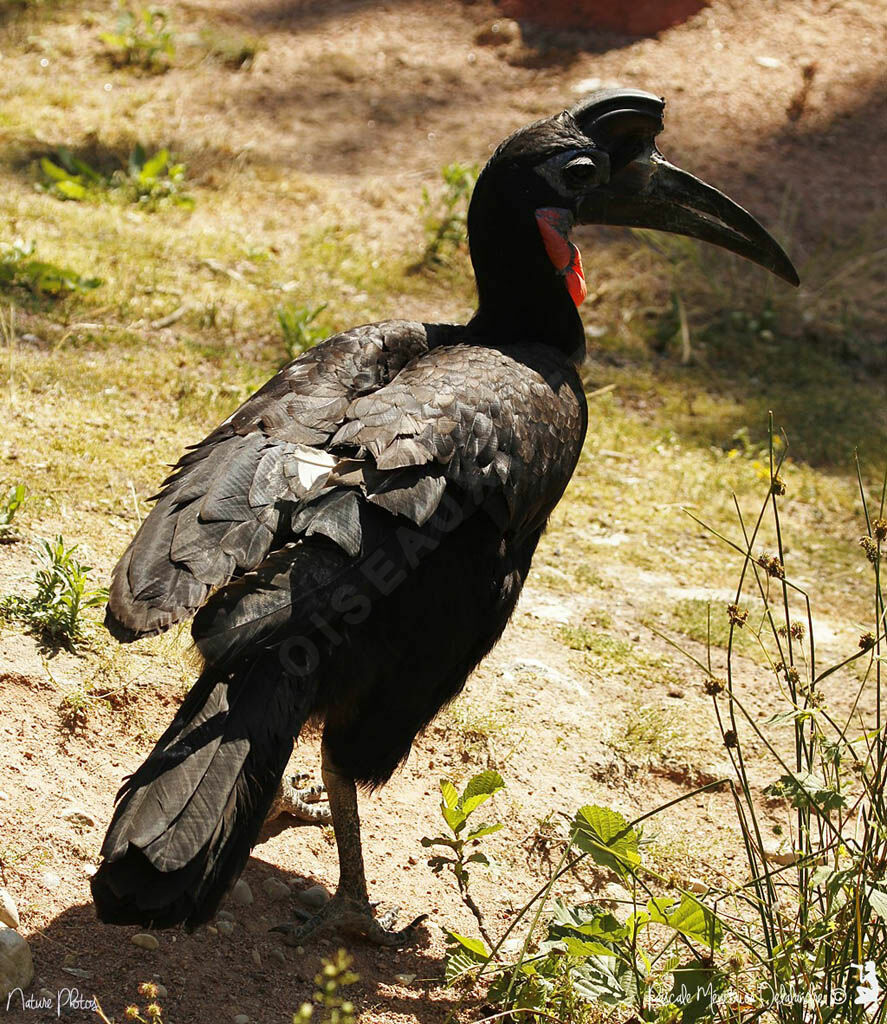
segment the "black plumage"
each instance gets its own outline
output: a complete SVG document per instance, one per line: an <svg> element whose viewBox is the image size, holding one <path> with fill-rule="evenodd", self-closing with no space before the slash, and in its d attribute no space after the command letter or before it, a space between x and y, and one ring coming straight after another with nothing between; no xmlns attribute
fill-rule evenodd
<svg viewBox="0 0 887 1024"><path fill-rule="evenodd" d="M648 199L642 173L658 155L652 140L661 127L661 102L643 93L605 93L573 111L530 126L503 143L479 178L469 211L469 233L479 295L479 310L467 326L394 321L360 327L331 338L287 366L180 461L113 574L106 621L113 635L125 641L159 632L188 617L205 667L174 720L141 768L124 783L92 886L101 919L162 925L206 921L240 872L277 792L294 740L311 716L323 723L323 764L340 856L341 880L326 917L381 942L404 941L408 932L386 932L371 917L360 854L354 783L379 786L405 758L416 735L462 687L469 673L498 640L517 601L541 533L576 468L586 429L586 404L576 367L584 352L584 333L574 302L582 268L565 232L545 235L538 211L555 211L554 224L615 216L583 217L584 203L599 207L601 189Z"/></svg>

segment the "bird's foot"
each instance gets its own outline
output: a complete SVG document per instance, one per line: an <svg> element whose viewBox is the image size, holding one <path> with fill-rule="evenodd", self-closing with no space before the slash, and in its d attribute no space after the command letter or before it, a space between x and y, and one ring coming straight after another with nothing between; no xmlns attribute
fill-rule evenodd
<svg viewBox="0 0 887 1024"><path fill-rule="evenodd" d="M339 892L316 914L302 924L291 922L275 927L272 931L283 933L285 944L296 946L315 933L330 931L360 937L376 945L388 947L398 947L411 944L416 940L419 925L428 917L422 914L401 930L393 930L398 911L394 908L378 917L374 916L372 905L368 902L356 899Z"/></svg>
<svg viewBox="0 0 887 1024"><path fill-rule="evenodd" d="M326 787L322 784L308 785L311 778L307 775L299 775L282 780L267 820L271 820L283 814L289 814L302 823L324 825L332 823L332 815L327 805L319 806L326 794Z"/></svg>

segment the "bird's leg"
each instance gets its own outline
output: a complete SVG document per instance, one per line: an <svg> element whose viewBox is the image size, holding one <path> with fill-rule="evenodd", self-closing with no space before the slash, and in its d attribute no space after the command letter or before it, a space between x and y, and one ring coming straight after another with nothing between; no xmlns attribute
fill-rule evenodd
<svg viewBox="0 0 887 1024"><path fill-rule="evenodd" d="M396 918L396 911L392 911L377 919L368 898L360 835L360 826L356 787L353 779L338 772L327 750L323 746L322 777L328 794L339 858L340 877L336 893L318 914L300 926L290 924L274 929L284 933L286 942L296 945L316 930L326 928L360 936L378 945L399 946L407 944L415 938L415 930L427 915L422 915L401 931L389 931Z"/></svg>
<svg viewBox="0 0 887 1024"><path fill-rule="evenodd" d="M318 805L327 791L323 784L307 785L310 776L300 775L289 778L283 777L266 820L270 821L285 813L295 817L300 823L324 825L332 823L332 817L329 807Z"/></svg>

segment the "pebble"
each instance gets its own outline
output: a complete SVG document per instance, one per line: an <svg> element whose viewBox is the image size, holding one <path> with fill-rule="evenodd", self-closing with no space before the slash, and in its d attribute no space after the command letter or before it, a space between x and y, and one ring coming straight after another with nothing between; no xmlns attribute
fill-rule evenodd
<svg viewBox="0 0 887 1024"><path fill-rule="evenodd" d="M211 925L206 925L206 933L209 935L214 937L219 935L219 931L218 927Z"/></svg>
<svg viewBox="0 0 887 1024"><path fill-rule="evenodd" d="M96 819L79 806L73 805L62 811L61 817L68 822L86 827L94 827L96 824Z"/></svg>
<svg viewBox="0 0 887 1024"><path fill-rule="evenodd" d="M218 933L224 936L229 936L233 934L235 926L234 922L229 920L219 920L217 924Z"/></svg>
<svg viewBox="0 0 887 1024"><path fill-rule="evenodd" d="M232 921L232 922L236 920L235 916L232 912L225 910L221 910L217 912L216 917L217 921Z"/></svg>
<svg viewBox="0 0 887 1024"><path fill-rule="evenodd" d="M297 893L298 899L306 906L316 908L324 906L330 900L330 895L324 887L319 885L315 885Z"/></svg>
<svg viewBox="0 0 887 1024"><path fill-rule="evenodd" d="M250 1024L250 1019L248 1015L244 1014L237 1014L233 1019L233 1024Z"/></svg>
<svg viewBox="0 0 887 1024"><path fill-rule="evenodd" d="M269 959L281 964L286 963L286 958L284 953L279 947L273 947L269 950L268 955Z"/></svg>
<svg viewBox="0 0 887 1024"><path fill-rule="evenodd" d="M163 999L167 998L168 994L168 989L163 985L155 982L157 991L157 996L159 999Z"/></svg>
<svg viewBox="0 0 887 1024"><path fill-rule="evenodd" d="M0 889L0 922L13 929L18 929L20 922L18 911L15 903L9 893L4 889Z"/></svg>
<svg viewBox="0 0 887 1024"><path fill-rule="evenodd" d="M416 979L416 974L412 973L403 973L401 974L396 974L394 977L397 982L404 985L409 985Z"/></svg>
<svg viewBox="0 0 887 1024"><path fill-rule="evenodd" d="M251 952L251 958L256 967L262 967L262 961L261 956L258 949L253 948Z"/></svg>
<svg viewBox="0 0 887 1024"><path fill-rule="evenodd" d="M278 878L274 877L269 877L263 881L263 889L272 901L278 901L290 897L290 890L287 884Z"/></svg>
<svg viewBox="0 0 887 1024"><path fill-rule="evenodd" d="M231 901L234 905L243 907L249 906L253 903L254 899L250 886L244 879L239 879L231 891Z"/></svg>
<svg viewBox="0 0 887 1024"><path fill-rule="evenodd" d="M48 870L43 872L41 875L41 880L44 887L51 891L56 890L61 883L61 879L57 873Z"/></svg>
<svg viewBox="0 0 887 1024"><path fill-rule="evenodd" d="M0 790L0 801L6 801L10 800L9 794L4 791Z"/></svg>
<svg viewBox="0 0 887 1024"><path fill-rule="evenodd" d="M137 933L131 937L131 942L138 947L150 951L156 951L159 947L159 941L155 936L149 933Z"/></svg>
<svg viewBox="0 0 887 1024"><path fill-rule="evenodd" d="M12 929L0 924L0 999L5 1007L6 998L10 992L17 988L26 989L30 984L34 975L33 963L30 948L26 940Z"/></svg>
<svg viewBox="0 0 887 1024"><path fill-rule="evenodd" d="M85 876L92 878L96 874L98 869L96 865L92 864L85 864L83 868Z"/></svg>
<svg viewBox="0 0 887 1024"><path fill-rule="evenodd" d="M686 883L686 887L688 891L701 894L704 894L708 892L710 888L705 882L697 878L689 878Z"/></svg>
<svg viewBox="0 0 887 1024"><path fill-rule="evenodd" d="M759 66L770 69L773 69L781 67L783 63L780 59L768 56L756 56L755 61Z"/></svg>

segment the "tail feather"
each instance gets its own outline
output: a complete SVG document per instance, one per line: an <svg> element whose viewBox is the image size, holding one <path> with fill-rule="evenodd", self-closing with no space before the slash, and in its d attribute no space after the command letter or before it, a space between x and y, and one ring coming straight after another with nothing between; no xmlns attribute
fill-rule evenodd
<svg viewBox="0 0 887 1024"><path fill-rule="evenodd" d="M125 783L102 849L103 861L91 884L99 919L109 923L163 927L184 922L192 927L210 918L244 866L272 802L298 732L311 711L315 691L310 677L288 678L274 651L268 651L245 666L243 662L205 669L174 720L144 764Z"/></svg>

